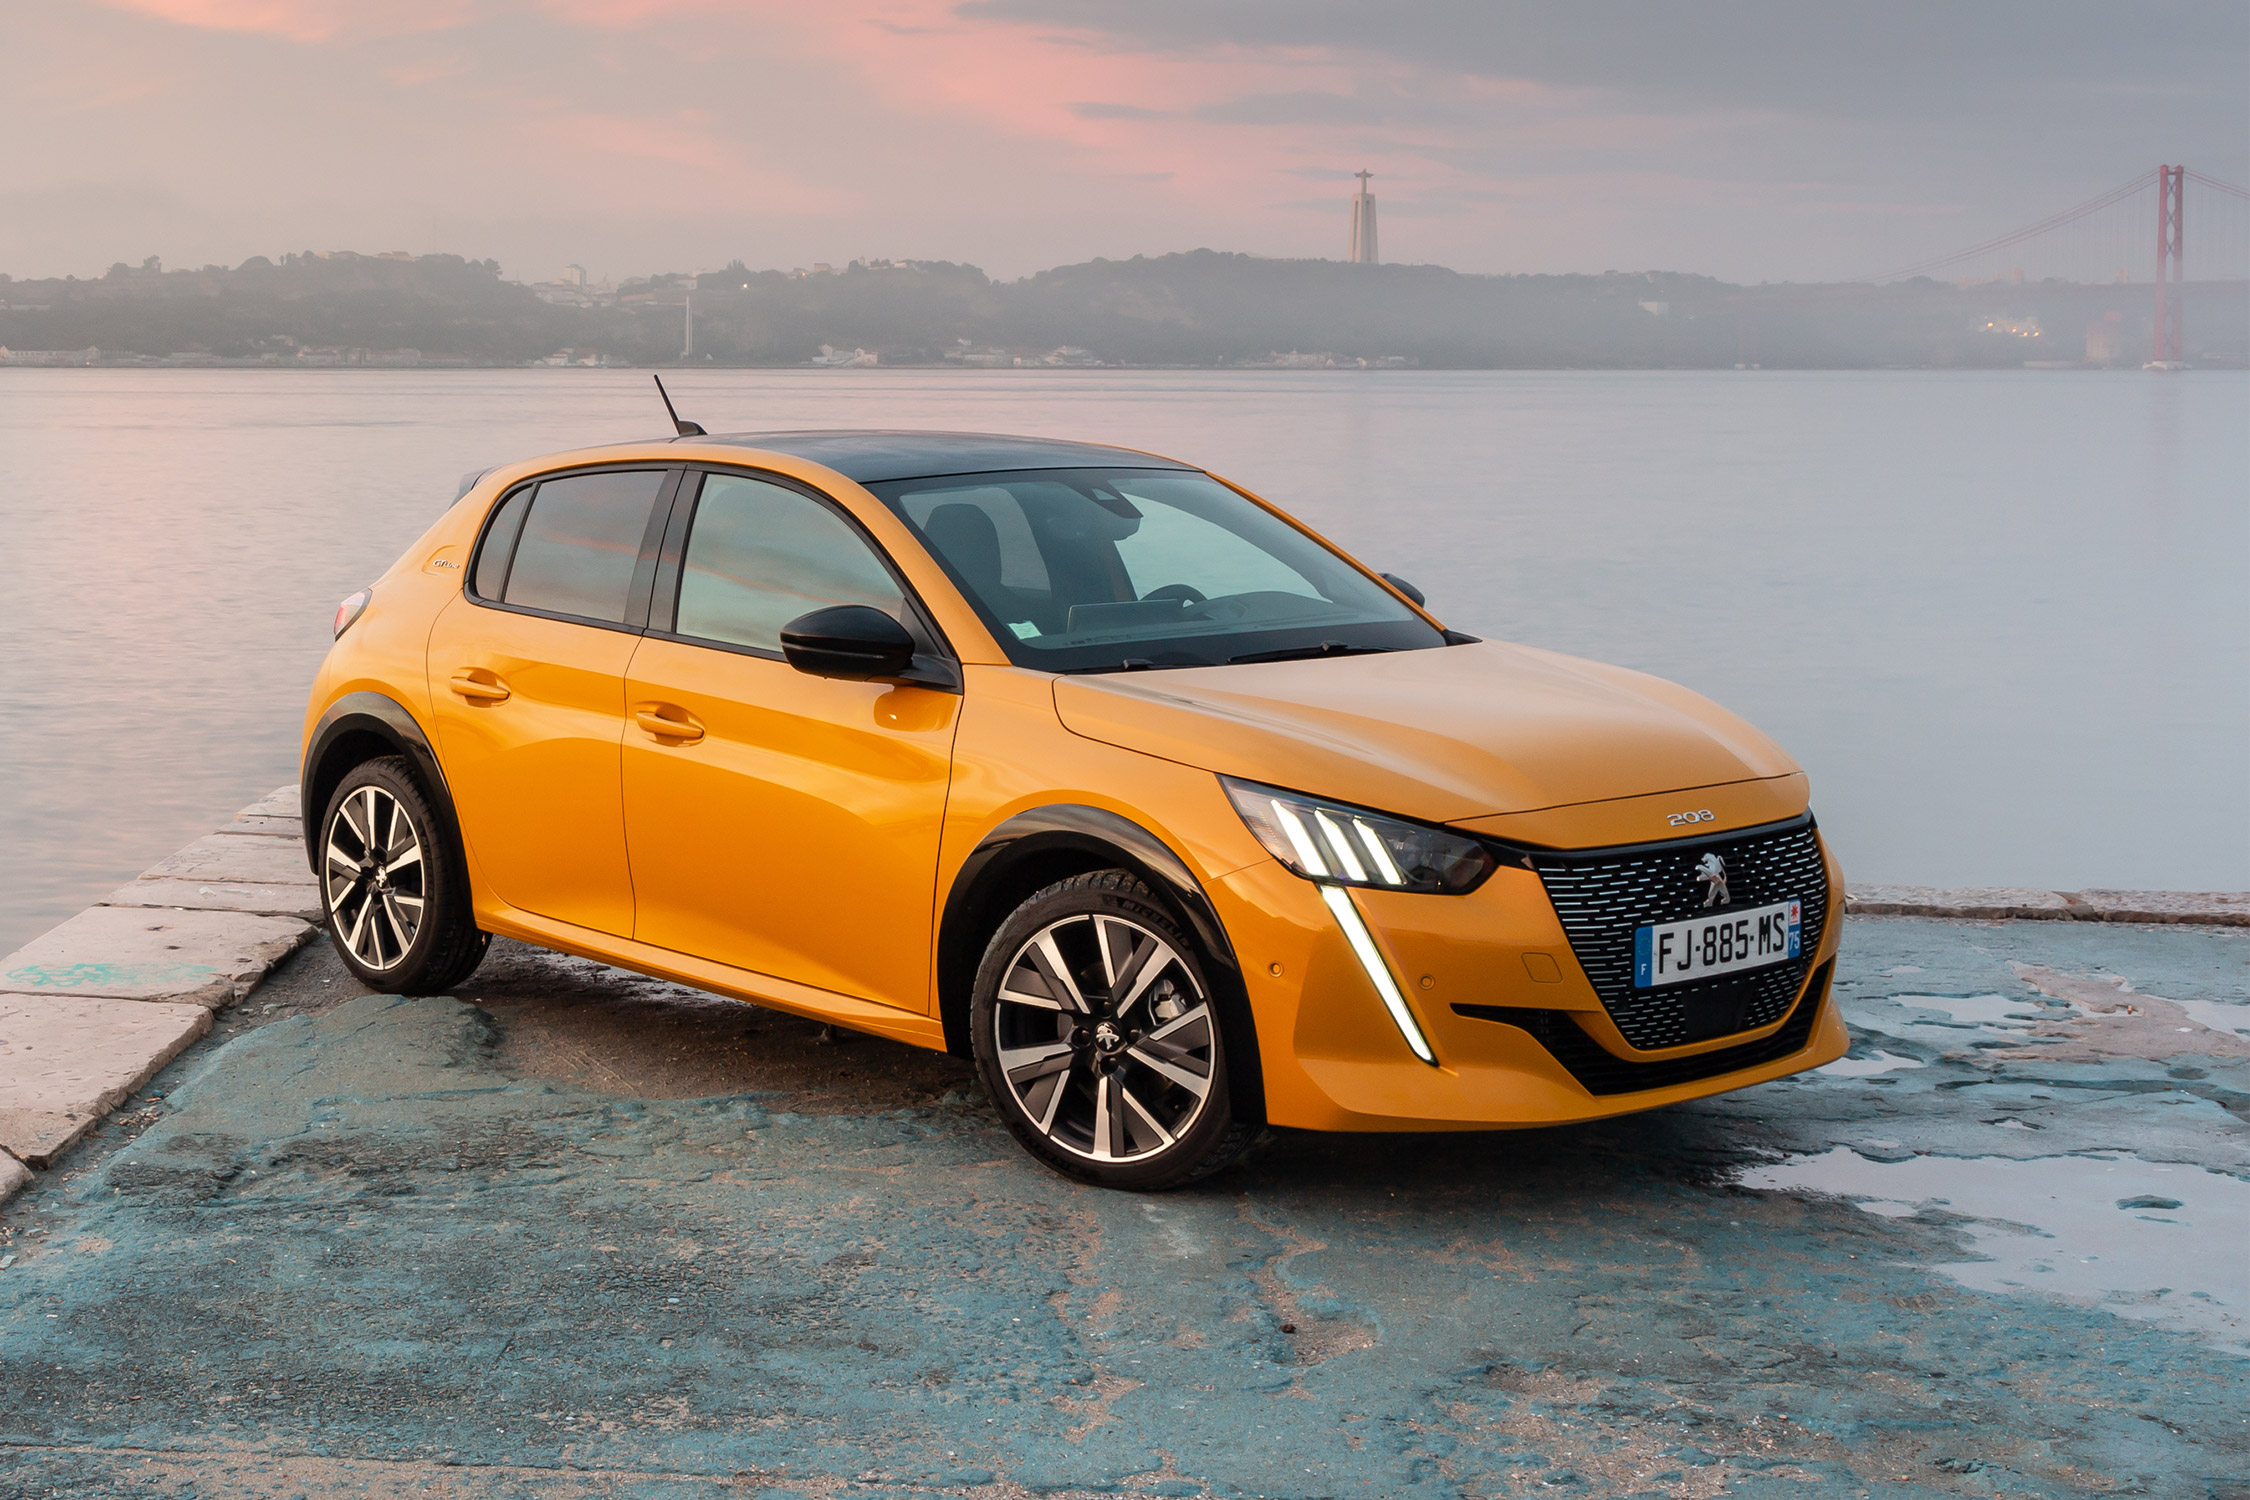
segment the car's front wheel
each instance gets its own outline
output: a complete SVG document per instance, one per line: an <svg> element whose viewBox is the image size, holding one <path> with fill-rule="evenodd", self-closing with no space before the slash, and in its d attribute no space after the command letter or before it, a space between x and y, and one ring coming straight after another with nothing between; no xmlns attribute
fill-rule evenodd
<svg viewBox="0 0 2250 1500"><path fill-rule="evenodd" d="M321 877L331 939L341 959L361 983L380 992L413 994L441 994L466 979L482 959L490 938L475 926L463 857L450 845L409 763L401 757L382 757L351 768L331 794L322 822Z"/></svg>
<svg viewBox="0 0 2250 1500"><path fill-rule="evenodd" d="M994 933L981 962L973 993L972 1027L979 1070L1012 1133L1039 1159L1068 1176L1106 1186L1149 1191L1178 1186L1222 1169L1242 1153L1256 1129L1234 1118L1228 1085L1225 1027L1206 978L1206 958L1145 885L1128 871L1108 870L1081 875L1035 892Z"/></svg>

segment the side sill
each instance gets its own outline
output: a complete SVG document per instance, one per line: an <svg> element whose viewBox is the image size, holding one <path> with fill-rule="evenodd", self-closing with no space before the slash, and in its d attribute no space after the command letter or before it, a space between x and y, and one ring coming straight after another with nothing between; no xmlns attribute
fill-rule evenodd
<svg viewBox="0 0 2250 1500"><path fill-rule="evenodd" d="M943 1028L938 1019L741 969L509 908L501 913L479 913L480 923L496 934L513 937L539 947L611 964L661 979L931 1050L945 1051Z"/></svg>

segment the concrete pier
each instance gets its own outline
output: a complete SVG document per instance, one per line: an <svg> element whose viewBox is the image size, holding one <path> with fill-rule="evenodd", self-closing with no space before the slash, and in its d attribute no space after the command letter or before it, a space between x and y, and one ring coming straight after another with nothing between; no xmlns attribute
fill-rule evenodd
<svg viewBox="0 0 2250 1500"><path fill-rule="evenodd" d="M1590 1127L1448 1137L1276 1135L1240 1167L1192 1190L1151 1197L1089 1191L1044 1172L1013 1146L963 1063L503 941L456 996L368 995L300 920L263 909L100 906L0 963L0 1287L0 1492L34 1495L600 1497L1465 1496L2234 1496L2250 1460L2250 942L2228 900L1945 892L1947 907L2037 916L1850 917L1835 995L1856 1038L1849 1057L1797 1079ZM251 870L260 854L203 839L135 886ZM286 809L249 809L211 838L301 849Z"/></svg>
<svg viewBox="0 0 2250 1500"><path fill-rule="evenodd" d="M212 1012L240 1000L312 934L322 912L318 891L304 857L295 787L288 785L245 808L217 831L160 860L138 879L0 961L0 1147L15 1169L0 1168L0 1201L31 1183L23 1167L47 1168L126 1097L210 1028Z"/></svg>

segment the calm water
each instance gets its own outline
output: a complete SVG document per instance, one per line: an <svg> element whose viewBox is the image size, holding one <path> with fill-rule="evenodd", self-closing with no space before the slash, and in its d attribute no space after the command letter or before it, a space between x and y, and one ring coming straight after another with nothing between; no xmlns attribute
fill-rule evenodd
<svg viewBox="0 0 2250 1500"><path fill-rule="evenodd" d="M1292 508L1371 563L1414 579L1456 627L1622 662L1682 681L1751 716L1808 765L1818 810L1854 878L1908 883L2245 889L2250 877L2250 379L2235 374L1929 373L1131 373L848 371L690 374L673 381L686 412L715 430L858 425L953 427L1072 436L1156 449L1201 462ZM462 471L569 446L659 433L662 414L644 373L586 371L4 371L0 388L0 954L61 919L295 772L302 701L337 599L372 578L441 511Z"/></svg>

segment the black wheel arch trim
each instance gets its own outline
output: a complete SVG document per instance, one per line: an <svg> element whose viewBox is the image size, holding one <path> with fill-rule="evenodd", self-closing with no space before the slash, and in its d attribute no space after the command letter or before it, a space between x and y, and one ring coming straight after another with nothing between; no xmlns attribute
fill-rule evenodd
<svg viewBox="0 0 2250 1500"><path fill-rule="evenodd" d="M358 691L342 695L324 711L309 737L301 768L300 803L307 859L317 878L320 873L320 817L336 783L366 756L340 760L334 752L349 739L371 737L388 746L387 752L404 756L415 766L452 849L462 848L458 821L444 774L430 739L409 710L387 695L372 691Z"/></svg>
<svg viewBox="0 0 2250 1500"><path fill-rule="evenodd" d="M987 833L962 864L943 905L937 949L940 1013L948 1052L965 1058L974 1055L969 1030L970 993L986 939L1008 913L993 906L1018 884L1008 876L1034 865L1062 866L1076 856L1080 870L1119 866L1140 875L1195 935L1212 972L1207 976L1227 1027L1230 1104L1239 1119L1263 1120L1263 1081L1256 1028L1238 958L1212 901L1186 861L1158 835L1119 814L1084 804L1051 804L1017 813Z"/></svg>

